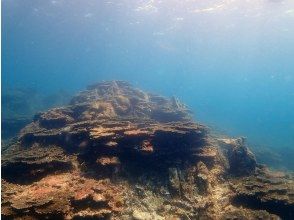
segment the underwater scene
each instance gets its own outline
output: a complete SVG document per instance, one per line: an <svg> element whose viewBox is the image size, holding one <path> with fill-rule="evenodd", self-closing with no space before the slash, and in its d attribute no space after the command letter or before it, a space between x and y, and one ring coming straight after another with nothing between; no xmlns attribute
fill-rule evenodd
<svg viewBox="0 0 294 220"><path fill-rule="evenodd" d="M29 220L44 219L167 220L262 220L294 220L294 0L69 0L1 0L1 7L1 166L1 219Z"/></svg>

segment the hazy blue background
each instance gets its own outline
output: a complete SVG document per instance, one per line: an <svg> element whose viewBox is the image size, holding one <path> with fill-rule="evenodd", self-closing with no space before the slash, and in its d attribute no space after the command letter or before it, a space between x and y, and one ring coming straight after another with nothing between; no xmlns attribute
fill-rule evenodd
<svg viewBox="0 0 294 220"><path fill-rule="evenodd" d="M151 0L147 1L131 0L118 1L74 0L2 0L2 94L17 87L26 87L33 88L43 94L50 94L63 89L73 94L87 85L100 80L117 79L127 80L148 91L177 96L191 107L197 120L208 124L221 132L232 135L242 135L248 137L248 142L254 146L255 151L268 156L267 147L278 153L278 165L294 169L294 8L294 0Z"/></svg>

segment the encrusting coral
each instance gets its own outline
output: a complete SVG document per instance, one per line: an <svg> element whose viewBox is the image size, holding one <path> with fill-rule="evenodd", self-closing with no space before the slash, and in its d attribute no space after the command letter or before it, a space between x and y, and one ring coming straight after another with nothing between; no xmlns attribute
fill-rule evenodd
<svg viewBox="0 0 294 220"><path fill-rule="evenodd" d="M110 81L92 85L72 99L68 106L53 109L36 115L33 122L22 129L17 140L9 145L2 153L2 218L7 219L136 219L140 220L165 219L293 219L294 200L293 177L272 172L258 164L242 138L234 139L213 137L205 126L194 122L186 106L175 98L169 99L156 95L143 92L122 81Z"/></svg>

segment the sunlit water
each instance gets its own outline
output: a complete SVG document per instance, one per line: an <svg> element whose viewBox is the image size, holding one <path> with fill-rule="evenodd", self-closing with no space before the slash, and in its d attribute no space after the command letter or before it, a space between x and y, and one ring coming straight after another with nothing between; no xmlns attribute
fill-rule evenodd
<svg viewBox="0 0 294 220"><path fill-rule="evenodd" d="M237 136L246 136L255 151L264 157L258 157L261 161L280 168L287 167L294 170L294 85L294 0L286 0L152 0L148 1L128 0L123 1L67 0L38 1L34 0L2 0L2 96L16 89L28 88L38 94L51 95L61 92L72 95L89 84L102 80L124 79L145 90L169 96L175 95L185 102L195 113L195 119L209 125L219 133ZM37 104L32 111L43 110ZM22 105L13 110L19 113ZM3 109L2 116L9 114ZM13 99L2 99L8 102Z"/></svg>

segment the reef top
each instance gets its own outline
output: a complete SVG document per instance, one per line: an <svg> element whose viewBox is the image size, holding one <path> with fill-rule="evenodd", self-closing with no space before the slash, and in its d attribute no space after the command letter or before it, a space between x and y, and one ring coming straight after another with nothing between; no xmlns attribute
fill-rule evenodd
<svg viewBox="0 0 294 220"><path fill-rule="evenodd" d="M80 93L71 100L70 105L84 105L85 108L92 109L95 114L94 116L86 115L91 119L95 118L108 117L114 118L121 117L144 118L152 119L158 121L184 121L191 120L191 118L187 107L174 97L170 99L167 99L161 96L144 92L131 86L128 82L122 81L105 81L87 87L87 90Z"/></svg>

